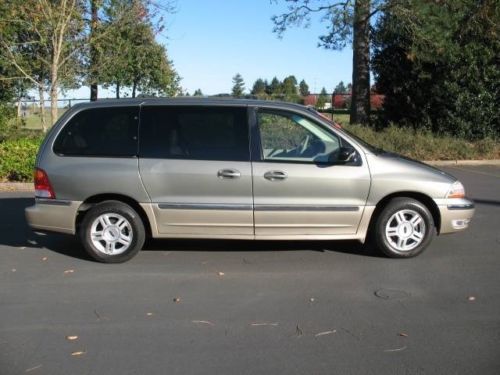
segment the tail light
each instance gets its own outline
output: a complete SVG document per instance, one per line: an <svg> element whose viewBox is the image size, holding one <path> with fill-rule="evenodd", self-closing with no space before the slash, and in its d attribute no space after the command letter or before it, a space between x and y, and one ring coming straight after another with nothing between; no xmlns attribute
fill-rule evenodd
<svg viewBox="0 0 500 375"><path fill-rule="evenodd" d="M39 198L55 199L55 194L49 180L47 173L43 169L35 168L34 173L35 196Z"/></svg>

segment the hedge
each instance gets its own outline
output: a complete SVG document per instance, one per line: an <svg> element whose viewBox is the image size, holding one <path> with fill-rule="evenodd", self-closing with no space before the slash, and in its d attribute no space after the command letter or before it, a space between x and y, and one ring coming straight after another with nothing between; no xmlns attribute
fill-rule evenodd
<svg viewBox="0 0 500 375"><path fill-rule="evenodd" d="M43 138L20 138L22 139L6 140L0 143L0 181L11 181L16 182L31 181L37 152Z"/></svg>

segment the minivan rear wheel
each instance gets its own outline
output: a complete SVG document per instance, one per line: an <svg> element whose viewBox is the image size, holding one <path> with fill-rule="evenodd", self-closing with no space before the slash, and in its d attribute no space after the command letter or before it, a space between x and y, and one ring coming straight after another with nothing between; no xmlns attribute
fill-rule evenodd
<svg viewBox="0 0 500 375"><path fill-rule="evenodd" d="M399 197L391 200L378 216L375 223L374 232L374 237L377 248L383 252L386 256L394 258L407 258L416 256L425 250L431 242L435 232L435 227L433 217L425 205L415 199L409 198Z"/></svg>
<svg viewBox="0 0 500 375"><path fill-rule="evenodd" d="M140 216L133 208L126 204L118 201L105 201L92 207L85 216L80 227L80 238L85 249L90 256L98 261L106 263L119 263L124 262L132 258L142 249L145 239L145 230L144 225Z"/></svg>

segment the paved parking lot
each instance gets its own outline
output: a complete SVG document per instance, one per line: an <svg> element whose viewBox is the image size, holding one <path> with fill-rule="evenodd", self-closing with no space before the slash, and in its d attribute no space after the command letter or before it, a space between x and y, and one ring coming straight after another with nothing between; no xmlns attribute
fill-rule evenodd
<svg viewBox="0 0 500 375"><path fill-rule="evenodd" d="M64 235L36 235L26 227L23 209L33 203L29 193L0 193L0 374L420 374L500 374L500 167L445 167L465 183L469 196L476 200L477 208L475 219L469 231L456 235L438 237L423 255L410 260L393 260L380 257L352 242L155 241L129 263L116 265L99 264L89 260L76 240Z"/></svg>

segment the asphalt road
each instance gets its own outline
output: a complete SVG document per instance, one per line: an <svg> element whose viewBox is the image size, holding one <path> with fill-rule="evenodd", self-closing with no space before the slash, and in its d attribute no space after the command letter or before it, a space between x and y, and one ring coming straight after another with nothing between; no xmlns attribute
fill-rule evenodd
<svg viewBox="0 0 500 375"><path fill-rule="evenodd" d="M500 167L461 167L445 169L461 179L477 204L476 216L469 231L455 235L438 237L423 255L410 260L395 260L379 257L351 242L156 241L127 264L104 265L89 261L76 240L67 235L34 235L25 225L23 209L32 203L29 194L2 193L0 197L0 374L276 374L500 374ZM78 336L73 341L66 336Z"/></svg>

